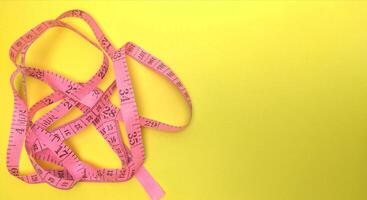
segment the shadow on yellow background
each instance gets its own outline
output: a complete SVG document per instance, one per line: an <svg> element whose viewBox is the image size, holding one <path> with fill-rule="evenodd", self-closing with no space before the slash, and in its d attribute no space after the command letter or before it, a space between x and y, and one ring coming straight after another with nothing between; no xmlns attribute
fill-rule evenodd
<svg viewBox="0 0 367 200"><path fill-rule="evenodd" d="M13 102L9 80L10 75L15 68L8 57L8 50L13 41L41 21L54 18L66 10L78 8L86 11L94 17L114 44L119 47L128 41L135 42L170 65L182 80L192 97L194 112L192 123L185 131L174 134L147 129L143 129L147 158L145 164L167 193L164 199L181 200L193 199L306 200L367 200L367 56L367 2L270 2L147 2L71 2L67 1L51 3L46 1L32 2L10 2L0 2L0 122L0 200L41 199L149 199L147 195L135 178L128 182L120 183L79 183L72 190L61 191L44 184L28 185L10 175L6 169L6 147L8 139ZM86 81L97 69L102 58L101 53L69 30L57 28L51 30L32 46L27 59L27 64L58 72L76 81ZM167 81L130 59L128 63L137 97L139 111L142 115L177 124L183 124L188 116L188 110L181 96ZM119 167L119 161L95 130L92 126L67 142L81 158L100 167ZM29 79L29 104L52 92L48 87L37 81ZM26 173L34 171L23 151L21 162L21 172ZM77 20L68 20L73 24L91 35L86 25ZM75 111L64 120L74 118L79 112ZM112 69L107 77L112 81ZM109 80L101 88L108 86Z"/></svg>

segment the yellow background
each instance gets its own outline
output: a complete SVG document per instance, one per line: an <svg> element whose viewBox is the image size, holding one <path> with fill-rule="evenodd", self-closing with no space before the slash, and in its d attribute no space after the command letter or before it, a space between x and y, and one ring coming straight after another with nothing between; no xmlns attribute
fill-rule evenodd
<svg viewBox="0 0 367 200"><path fill-rule="evenodd" d="M149 199L147 195L135 178L128 182L120 183L79 183L72 190L61 191L44 184L28 185L10 175L6 169L6 147L8 139L13 103L9 82L9 76L15 68L8 57L8 47L21 35L42 21L56 17L64 11L77 8L87 11L94 17L114 44L120 46L128 41L133 41L169 64L182 80L190 93L194 107L192 124L184 131L174 134L148 129L143 130L147 157L145 165L167 193L164 199L176 200L199 199L296 200L363 200L367 198L367 2L318 1L300 2L274 2L270 1L254 2L140 2L54 2L41 1L32 3L24 2L0 2L0 111L0 200L26 199L53 200L68 199ZM52 29L33 45L27 59L27 64L56 71L76 81L86 81L97 69L102 57L97 50L70 31L63 29ZM129 65L141 115L177 124L184 123L188 116L188 110L178 92L164 79L129 59ZM100 167L119 167L119 161L94 128L90 127L67 142L81 158ZM48 87L34 80L29 80L29 104L34 102L51 91ZM23 151L20 170L25 173L33 171ZM91 35L86 26L77 19L67 19L71 23ZM102 88L106 87L113 77L112 70ZM74 111L65 120L75 117L79 111Z"/></svg>

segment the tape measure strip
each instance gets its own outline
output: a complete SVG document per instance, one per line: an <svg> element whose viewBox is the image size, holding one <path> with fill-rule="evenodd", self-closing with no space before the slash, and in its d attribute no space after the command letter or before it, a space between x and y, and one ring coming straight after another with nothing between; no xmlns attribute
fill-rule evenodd
<svg viewBox="0 0 367 200"><path fill-rule="evenodd" d="M14 96L14 109L7 154L7 168L11 174L28 183L38 183L45 182L59 189L70 189L79 181L126 181L135 175L153 200L158 199L165 193L142 165L145 157L143 141L141 133L141 127L147 127L171 132L183 130L190 122L191 116L186 125L176 126L139 116L133 89L126 61L126 54L143 65L162 75L176 87L183 96L191 111L192 107L190 96L180 80L165 63L130 41L118 49L114 48L92 17L84 11L78 10L72 10L64 13L54 20L48 20L36 26L17 40L10 48L10 57L17 68L10 78ZM54 72L26 66L25 59L27 51L31 44L46 31L54 27L62 27L70 29L92 44L103 53L103 61L97 72L85 83L76 83ZM118 156L123 167L119 169L97 169L79 159L75 154L63 141L71 137L90 124L94 125L99 132ZM29 108L26 101L26 91L22 98L14 85L15 77L19 74L35 78L48 84L55 91L39 101ZM68 17L76 17L82 19L89 25L98 41L96 43L70 25L63 22L62 19ZM25 143L26 150L32 164L36 171L34 175L19 175L19 159L23 143ZM52 124L70 111L74 106L82 111L84 115L51 130L48 129ZM105 92L96 87L104 77L109 67L109 58L112 59L115 75L115 79ZM62 166L64 170L53 170L43 169L38 163L36 159L47 161ZM62 102L34 122L32 120L33 116L41 109L59 101ZM120 109L113 105L109 99L114 89L118 90L121 105ZM124 121L129 147L124 144L118 124L118 120ZM26 90L25 78L20 85ZM19 55L21 57L20 63L16 62Z"/></svg>

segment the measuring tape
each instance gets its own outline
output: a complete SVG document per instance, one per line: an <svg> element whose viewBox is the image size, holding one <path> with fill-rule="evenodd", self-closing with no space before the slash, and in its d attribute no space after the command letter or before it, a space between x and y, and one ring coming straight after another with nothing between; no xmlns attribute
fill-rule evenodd
<svg viewBox="0 0 367 200"><path fill-rule="evenodd" d="M114 48L92 17L84 11L78 10L71 10L62 14L54 20L46 20L33 28L17 40L10 48L10 57L17 68L11 76L10 81L14 96L14 109L7 153L7 168L11 174L28 183L47 183L52 186L61 189L71 189L78 181L103 182L110 182L127 181L135 175L152 199L159 199L164 195L164 191L143 166L145 155L141 128L146 127L173 132L182 130L187 126L191 118L192 104L188 93L180 80L169 67L160 60L135 44L130 42L118 49ZM103 61L97 72L85 83L75 82L53 72L24 65L27 51L31 44L47 30L54 27L62 27L70 29L88 41L103 53ZM184 98L190 109L190 118L184 126L175 126L152 119L147 118L139 115L132 85L126 61L126 54L143 65L163 76L177 88ZM119 158L123 167L119 169L111 168L96 168L80 160L77 155L63 142L91 124L94 126L107 142ZM43 98L30 107L27 104L27 98L25 76L29 76L47 84L54 90L51 94ZM82 19L89 25L98 41L94 42L72 26L61 20L67 17L76 17ZM32 165L37 172L30 175L19 175L19 161L23 142ZM82 116L55 128L49 130L50 126L69 112L74 106L83 112ZM96 87L106 75L109 65L109 58L112 59L115 76L113 83L104 91ZM60 100L56 106L35 121L31 120L39 110ZM61 166L63 170L44 169L36 160L42 160ZM129 145L125 145L119 128L118 121L124 122ZM120 108L113 105L109 99L116 88L118 92L120 101ZM22 75L21 87L24 88L24 95L17 91L15 84L15 79L18 74Z"/></svg>

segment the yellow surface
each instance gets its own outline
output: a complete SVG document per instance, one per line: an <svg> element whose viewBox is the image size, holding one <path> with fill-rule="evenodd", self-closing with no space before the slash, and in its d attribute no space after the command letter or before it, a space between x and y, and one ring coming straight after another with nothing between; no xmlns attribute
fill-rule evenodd
<svg viewBox="0 0 367 200"><path fill-rule="evenodd" d="M44 20L54 18L67 9L80 8L92 14L116 47L128 41L133 41L169 64L182 80L193 98L194 114L191 125L184 132L173 134L147 129L143 129L147 155L146 166L167 193L164 199L179 200L195 199L302 200L363 200L367 198L367 2L267 2L173 2L144 3L122 2L66 2L50 3L42 1L33 3L19 2L0 2L0 110L0 200L27 199L52 200L71 199L148 199L147 195L135 178L126 183L79 183L72 190L61 191L44 184L28 185L10 175L6 169L6 148L12 111L13 100L8 79L14 68L8 57L8 49L13 41L32 27ZM28 64L56 71L77 81L85 81L96 71L101 59L100 52L71 32L63 29L52 29L33 46L27 60ZM179 124L186 121L188 114L187 107L177 91L162 78L129 59L129 63L141 115ZM118 159L92 127L68 141L81 158L99 167L119 167ZM48 87L33 80L29 80L30 104L51 91ZM24 153L21 162L21 171L25 173L33 171ZM85 25L77 20L67 20L89 33ZM103 88L113 79L111 73ZM76 111L66 119L75 118Z"/></svg>

